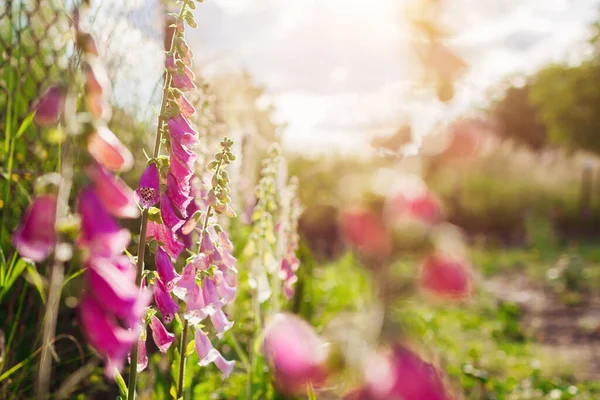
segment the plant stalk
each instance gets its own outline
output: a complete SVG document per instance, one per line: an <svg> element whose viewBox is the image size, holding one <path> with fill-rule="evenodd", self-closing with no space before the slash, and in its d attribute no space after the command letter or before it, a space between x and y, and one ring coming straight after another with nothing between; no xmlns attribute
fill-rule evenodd
<svg viewBox="0 0 600 400"><path fill-rule="evenodd" d="M165 120L164 115L168 103L169 93L172 77L169 71L165 68L165 77L160 111L158 117L158 121L153 154L153 159L159 155L163 128ZM149 210L147 209L142 212L142 218L140 230L140 237L137 252L137 267L136 284L140 286L145 267L144 260L145 256L146 238L147 227L149 218ZM132 347L130 359L130 364L128 382L128 400L135 400L136 392L135 393L137 378L137 367L138 345L137 340ZM187 3L183 2L178 18L181 19L186 9ZM178 34L174 31L170 47L170 52L173 51L175 40Z"/></svg>

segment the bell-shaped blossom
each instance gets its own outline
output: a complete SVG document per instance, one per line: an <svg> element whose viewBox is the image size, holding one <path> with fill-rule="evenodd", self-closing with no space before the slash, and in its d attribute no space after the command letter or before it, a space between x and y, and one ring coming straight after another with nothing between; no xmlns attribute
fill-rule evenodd
<svg viewBox="0 0 600 400"><path fill-rule="evenodd" d="M264 336L263 349L266 357L273 369L277 386L284 394L299 394L305 392L307 384L311 383L314 388L323 384L327 376L325 364L328 354L326 345L309 324L292 314L283 313L275 315L266 328Z"/></svg>
<svg viewBox="0 0 600 400"><path fill-rule="evenodd" d="M206 276L202 281L202 294L206 308L206 312L210 315L214 314L218 309L223 308L224 302L219 299L217 288L212 278Z"/></svg>
<svg viewBox="0 0 600 400"><path fill-rule="evenodd" d="M107 359L105 371L108 376L113 377L115 373L114 369L120 370L121 369L130 350L137 338L136 330L131 330L125 329L119 326L116 320L111 316L105 313L99 304L90 297L84 294L81 300L79 308L79 313L82 330L89 344L101 355Z"/></svg>
<svg viewBox="0 0 600 400"><path fill-rule="evenodd" d="M108 257L122 254L126 247L130 241L130 232L126 229L121 229L113 218L104 207L92 188L86 187L80 192L78 204L78 209L81 216L81 232L78 243L82 246L88 248L91 254Z"/></svg>
<svg viewBox="0 0 600 400"><path fill-rule="evenodd" d="M179 115L171 118L167 121L169 132L171 139L187 146L192 146L197 142L198 134L193 128L190 123L184 115L180 114ZM182 95L181 98L185 98Z"/></svg>
<svg viewBox="0 0 600 400"><path fill-rule="evenodd" d="M281 264L280 277L283 281L283 285L282 289L284 295L287 299L291 299L294 294L294 284L297 280L296 276L293 269L292 264L287 258L284 258Z"/></svg>
<svg viewBox="0 0 600 400"><path fill-rule="evenodd" d="M251 288L256 291L259 302L262 303L268 300L272 293L271 287L267 273L264 268L255 266L261 261L255 260L251 268L249 279L248 283Z"/></svg>
<svg viewBox="0 0 600 400"><path fill-rule="evenodd" d="M225 302L229 302L234 300L236 296L237 292L237 287L233 286L230 286L225 277L223 272L219 270L215 271L215 276L216 286L218 294Z"/></svg>
<svg viewBox="0 0 600 400"><path fill-rule="evenodd" d="M200 329L197 329L195 336L195 349L200 359L198 364L201 366L206 366L212 362L222 371L222 379L226 379L232 371L236 361L229 361L225 360L218 350L214 349L213 345L207 335Z"/></svg>
<svg viewBox="0 0 600 400"><path fill-rule="evenodd" d="M86 167L85 171L92 180L94 184L95 191L98 198L107 210L113 215L119 218L136 218L140 216L139 209L134 198L134 191L126 185L122 180L98 164L94 163Z"/></svg>
<svg viewBox="0 0 600 400"><path fill-rule="evenodd" d="M110 97L111 87L111 83L103 64L98 60L100 59L94 57L90 62L89 57L87 62L86 62L84 70L86 91L91 94L100 94L106 97Z"/></svg>
<svg viewBox="0 0 600 400"><path fill-rule="evenodd" d="M179 181L189 181L192 176L193 176L194 172L192 163L192 167L188 166L185 162L181 161L174 157L170 158L170 167L169 172Z"/></svg>
<svg viewBox="0 0 600 400"><path fill-rule="evenodd" d="M451 400L455 397L448 391L438 370L431 364L424 361L418 354L404 346L396 346L387 360L382 360L379 366L368 366L372 370L377 367L382 367L378 374L371 373L366 369L366 382L363 387L345 396L344 400L384 400L391 399L414 400Z"/></svg>
<svg viewBox="0 0 600 400"><path fill-rule="evenodd" d="M156 205L160 199L160 177L156 163L152 162L145 169L141 176L139 185L135 192L135 199L143 210Z"/></svg>
<svg viewBox="0 0 600 400"><path fill-rule="evenodd" d="M206 307L200 287L196 284L191 288L187 292L185 297L186 307L186 311L184 314L184 318L189 321L192 325L196 325L206 318L208 315L206 311Z"/></svg>
<svg viewBox="0 0 600 400"><path fill-rule="evenodd" d="M154 298L156 306L163 316L163 320L167 323L171 322L174 317L174 314L179 310L179 306L177 304L173 299L170 294L166 289L163 283L158 278L154 287Z"/></svg>
<svg viewBox="0 0 600 400"><path fill-rule="evenodd" d="M86 102L89 113L90 112L97 118L104 119L102 120L108 121L112 115L112 109L106 97L99 93L87 93L85 97Z"/></svg>
<svg viewBox="0 0 600 400"><path fill-rule="evenodd" d="M130 169L133 164L133 157L131 153L119 140L110 129L105 126L98 126L95 131L89 136L87 144L87 150L97 162L105 167L114 171L122 171Z"/></svg>
<svg viewBox="0 0 600 400"><path fill-rule="evenodd" d="M210 235L209 231L203 231L200 246L200 252L208 257L209 257L214 253L218 251Z"/></svg>
<svg viewBox="0 0 600 400"><path fill-rule="evenodd" d="M469 295L471 288L471 276L467 262L460 258L441 253L437 253L427 257L421 267L420 285L423 289L436 295L445 298L460 299Z"/></svg>
<svg viewBox="0 0 600 400"><path fill-rule="evenodd" d="M145 332L139 335L137 345L138 349L137 358L137 363L136 368L138 373L142 371L147 368L148 362L147 352L146 345L146 336ZM129 362L131 362L131 354L127 357L129 358Z"/></svg>
<svg viewBox="0 0 600 400"><path fill-rule="evenodd" d="M166 226L174 233L184 225L186 221L182 219L176 214L175 210L171 201L165 192L161 197L160 207L161 215L163 221Z"/></svg>
<svg viewBox="0 0 600 400"><path fill-rule="evenodd" d="M198 156L192 149L182 143L175 141L171 141L171 150L170 152L171 160L176 159L190 169L193 168Z"/></svg>
<svg viewBox="0 0 600 400"><path fill-rule="evenodd" d="M168 292L171 292L179 280L180 278L175 269L168 254L159 246L156 251L155 258L155 263L158 274L165 287Z"/></svg>
<svg viewBox="0 0 600 400"><path fill-rule="evenodd" d="M185 92L195 90L196 86L187 74L182 74L174 73L172 77L172 87L173 87Z"/></svg>
<svg viewBox="0 0 600 400"><path fill-rule="evenodd" d="M149 304L150 298L147 291L140 291L134 282L129 280L112 262L107 259L101 258L90 258L87 263L86 280L89 293L105 311L122 318L129 326L133 325L140 320L145 311L145 307Z"/></svg>
<svg viewBox="0 0 600 400"><path fill-rule="evenodd" d="M177 181L177 180L173 175L169 173L167 179L167 194L173 205L180 213L183 218L187 218L187 207L193 199L193 197L189 196L190 187L183 182L183 183Z"/></svg>
<svg viewBox="0 0 600 400"><path fill-rule="evenodd" d="M221 308L217 308L211 315L210 313L210 318L214 328L217 332L217 336L220 340L223 337L224 333L233 327L234 323L233 321L229 321L223 310Z"/></svg>
<svg viewBox="0 0 600 400"><path fill-rule="evenodd" d="M149 326L152 332L152 336L154 341L160 352L165 353L169 348L173 342L175 337L173 333L168 332L164 326L158 318L154 315L152 315Z"/></svg>
<svg viewBox="0 0 600 400"><path fill-rule="evenodd" d="M29 207L24 216L19 227L13 235L12 239L15 246L20 255L37 262L43 261L51 251L55 244L56 238L55 221L56 217L57 199L55 195L50 194L37 197Z"/></svg>
<svg viewBox="0 0 600 400"><path fill-rule="evenodd" d="M219 267L219 271L222 272L222 273L224 280L229 286L236 287L238 286L238 279L237 272L236 270Z"/></svg>
<svg viewBox="0 0 600 400"><path fill-rule="evenodd" d="M230 253L233 251L233 245L230 240L227 234L224 230L220 229L217 233L217 238L220 245L223 249Z"/></svg>
<svg viewBox="0 0 600 400"><path fill-rule="evenodd" d="M174 54L170 53L166 56L165 61L165 68L170 72L174 71L177 68L175 59Z"/></svg>
<svg viewBox="0 0 600 400"><path fill-rule="evenodd" d="M199 271L205 271L209 269L210 265L208 258L205 253L201 253L196 255L192 258L190 262L194 264L195 268Z"/></svg>
<svg viewBox="0 0 600 400"><path fill-rule="evenodd" d="M63 112L64 108L66 94L64 89L59 86L50 86L40 97L33 106L35 110L34 122L38 125L44 127L48 127L55 126L58 122Z"/></svg>
<svg viewBox="0 0 600 400"><path fill-rule="evenodd" d="M225 266L226 268L231 269L237 272L236 266L237 262L237 259L232 255L230 251L225 248L221 247L219 253L221 261L221 264Z"/></svg>
<svg viewBox="0 0 600 400"><path fill-rule="evenodd" d="M149 220L147 228L146 235L147 238L158 242L172 259L177 259L183 250L183 244L178 239L177 235L173 232L164 224L157 223Z"/></svg>
<svg viewBox="0 0 600 400"><path fill-rule="evenodd" d="M193 262L189 262L184 268L180 279L176 286L186 289L191 289L196 283L196 264Z"/></svg>
<svg viewBox="0 0 600 400"><path fill-rule="evenodd" d="M343 211L341 219L341 229L344 236L349 243L363 253L369 256L379 258L385 258L389 253L391 249L391 240L381 218L371 211L363 208L348 209Z"/></svg>
<svg viewBox="0 0 600 400"><path fill-rule="evenodd" d="M182 95L176 98L181 114L186 117L190 117L194 115L195 113L195 109L185 96Z"/></svg>
<svg viewBox="0 0 600 400"><path fill-rule="evenodd" d="M137 267L135 263L126 255L122 255L111 258L111 261L116 268L123 274L123 278L131 282L135 282L137 274Z"/></svg>

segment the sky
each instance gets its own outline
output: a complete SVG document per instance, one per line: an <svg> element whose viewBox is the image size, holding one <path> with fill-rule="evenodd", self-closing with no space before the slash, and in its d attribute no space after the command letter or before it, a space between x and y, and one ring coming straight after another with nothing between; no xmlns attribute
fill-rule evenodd
<svg viewBox="0 0 600 400"><path fill-rule="evenodd" d="M504 78L534 71L545 63L577 57L584 51L583 43L589 34L589 25L598 15L599 0L444 0L443 22L454 35L447 44L469 64L469 71L457 84L455 97L451 104L442 104L435 100L433 92L415 84L418 70L410 51L411 36L401 11L409 0L210 0L199 5L195 11L199 29L190 32L189 42L208 75L217 71L247 69L258 83L267 87L267 97L263 99L276 107L274 118L288 124L283 137L283 146L307 151L360 150L373 134L391 132L402 120L409 119L417 136L428 134L436 125L464 112L485 105L491 87Z"/></svg>

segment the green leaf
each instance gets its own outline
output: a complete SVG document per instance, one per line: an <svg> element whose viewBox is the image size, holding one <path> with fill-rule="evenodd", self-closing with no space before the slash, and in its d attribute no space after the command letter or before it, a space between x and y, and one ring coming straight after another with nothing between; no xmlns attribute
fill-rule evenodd
<svg viewBox="0 0 600 400"><path fill-rule="evenodd" d="M15 138L16 139L23 135L23 134L31 124L35 115L35 112L30 112L32 113L28 114L26 118L24 119L16 133Z"/></svg>
<svg viewBox="0 0 600 400"><path fill-rule="evenodd" d="M307 384L307 391L308 399L311 400L317 400L316 394L314 389L311 383L309 381Z"/></svg>
<svg viewBox="0 0 600 400"><path fill-rule="evenodd" d="M155 207L149 207L148 212L149 220L156 223L161 224L163 223L160 212L160 209L159 209Z"/></svg>
<svg viewBox="0 0 600 400"><path fill-rule="evenodd" d="M17 279L31 262L21 257L12 268L9 268L8 276L7 276L3 286L3 293L9 290Z"/></svg>
<svg viewBox="0 0 600 400"><path fill-rule="evenodd" d="M27 264L27 271L30 283L35 287L39 294L44 305L46 301L45 296L45 292L42 278L37 270L36 265Z"/></svg>
<svg viewBox="0 0 600 400"><path fill-rule="evenodd" d="M67 277L63 284L63 288L69 282L85 272L86 270L86 268L84 268L80 270Z"/></svg>
<svg viewBox="0 0 600 400"><path fill-rule="evenodd" d="M128 397L128 389L126 384L123 378L120 373L117 370L115 380L119 389L120 395L123 399L127 399Z"/></svg>
<svg viewBox="0 0 600 400"><path fill-rule="evenodd" d="M187 345L186 350L186 354L185 352L186 357L187 357L193 354L195 350L195 339L192 339Z"/></svg>
<svg viewBox="0 0 600 400"><path fill-rule="evenodd" d="M175 386L171 386L171 387L169 391L169 392L172 397L172 398L176 400L177 398L177 392Z"/></svg>

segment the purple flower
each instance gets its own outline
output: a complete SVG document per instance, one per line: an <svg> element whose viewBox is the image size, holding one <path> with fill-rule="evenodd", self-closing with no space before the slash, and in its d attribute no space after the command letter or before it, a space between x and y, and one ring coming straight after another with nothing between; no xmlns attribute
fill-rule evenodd
<svg viewBox="0 0 600 400"><path fill-rule="evenodd" d="M186 289L190 289L196 285L196 267L194 263L190 261L184 268L180 279L176 286Z"/></svg>
<svg viewBox="0 0 600 400"><path fill-rule="evenodd" d="M175 72L173 76L172 87L179 89L185 92L190 91L196 89L196 87L192 80L186 74L180 75Z"/></svg>
<svg viewBox="0 0 600 400"><path fill-rule="evenodd" d="M173 318L175 313L179 310L179 306L177 304L172 298L170 294L166 289L163 283L158 278L154 287L154 298L156 306L163 316L163 320L167 323L171 322Z"/></svg>
<svg viewBox="0 0 600 400"><path fill-rule="evenodd" d="M237 260L230 252L230 251L224 248L222 248L220 252L221 260L222 264L227 268L237 272L236 266Z"/></svg>
<svg viewBox="0 0 600 400"><path fill-rule="evenodd" d="M183 250L183 244L180 243L175 233L170 230L166 225L153 222L149 220L147 228L146 237L158 242L172 259L177 259Z"/></svg>
<svg viewBox="0 0 600 400"><path fill-rule="evenodd" d="M216 286L211 278L205 277L202 281L202 294L204 302L206 306L206 311L210 316L217 310L221 308L225 304L219 298Z"/></svg>
<svg viewBox="0 0 600 400"><path fill-rule="evenodd" d="M170 160L170 167L169 172L179 181L189 181L191 177L192 177L194 173L192 168L188 166L184 161L180 161L176 158L172 157Z"/></svg>
<svg viewBox="0 0 600 400"><path fill-rule="evenodd" d="M156 163L152 162L145 169L141 177L139 187L135 191L135 197L139 205L144 209L154 206L160 199L160 179L158 170Z"/></svg>
<svg viewBox="0 0 600 400"><path fill-rule="evenodd" d="M80 191L78 208L81 216L81 233L78 242L81 246L88 248L93 255L109 257L122 254L130 240L130 232L126 229L121 229L114 219L110 216L100 201L92 188L88 187Z"/></svg>
<svg viewBox="0 0 600 400"><path fill-rule="evenodd" d="M167 122L171 139L187 146L192 146L197 143L198 133L194 130L185 116L180 113L178 116L170 118ZM180 98L184 98L182 95Z"/></svg>
<svg viewBox="0 0 600 400"><path fill-rule="evenodd" d="M121 271L126 279L132 282L136 282L137 267L134 263L128 256L124 255L120 255L115 257L111 260L116 267Z"/></svg>
<svg viewBox="0 0 600 400"><path fill-rule="evenodd" d="M150 328L152 332L153 339L160 352L165 353L174 341L175 335L172 333L168 332L164 326L156 316L152 315L150 322Z"/></svg>
<svg viewBox="0 0 600 400"><path fill-rule="evenodd" d="M236 361L229 361L225 360L218 350L214 349L210 340L206 334L201 329L197 329L195 337L195 349L200 359L199 366L206 366L212 362L222 371L222 379L226 379L232 371Z"/></svg>
<svg viewBox="0 0 600 400"><path fill-rule="evenodd" d="M161 280L164 284L165 287L168 292L172 291L176 283L179 281L180 277L176 272L174 267L168 254L159 246L156 251L155 260L156 268Z"/></svg>
<svg viewBox="0 0 600 400"><path fill-rule="evenodd" d="M206 308L200 288L197 284L190 288L187 292L185 302L186 300L186 311L183 317L191 323L191 324L196 325L207 317Z"/></svg>
<svg viewBox="0 0 600 400"><path fill-rule="evenodd" d="M171 149L170 153L171 159L175 158L190 169L192 169L197 159L197 154L181 142L175 141L171 141Z"/></svg>
<svg viewBox="0 0 600 400"><path fill-rule="evenodd" d="M56 241L55 220L56 216L57 200L56 195L48 194L37 197L29 207L24 216L19 227L13 235L13 242L20 255L37 262L43 261L51 251Z"/></svg>
<svg viewBox="0 0 600 400"><path fill-rule="evenodd" d="M99 126L94 133L89 136L87 144L87 150L98 163L111 170L116 171L122 171L130 169L133 163L133 157L131 153L107 127L103 126Z"/></svg>
<svg viewBox="0 0 600 400"><path fill-rule="evenodd" d="M176 178L171 174L169 172L167 179L167 194L171 201L174 207L179 210L182 217L187 218L187 207L193 199L193 197L189 196L190 188L189 183L183 182L178 182Z"/></svg>
<svg viewBox="0 0 600 400"><path fill-rule="evenodd" d="M207 257L204 253L201 253L196 255L192 258L190 262L193 263L197 270L202 271L206 271L211 266Z"/></svg>
<svg viewBox="0 0 600 400"><path fill-rule="evenodd" d="M202 235L202 237L200 247L200 252L208 257L210 257L212 254L217 252L217 250L210 236L209 232L205 230Z"/></svg>
<svg viewBox="0 0 600 400"><path fill-rule="evenodd" d="M53 126L57 124L63 112L65 101L65 90L59 86L51 86L39 98L34 105L35 111L34 122L40 126L45 127Z"/></svg>
<svg viewBox="0 0 600 400"><path fill-rule="evenodd" d="M181 114L186 117L190 117L194 115L195 113L195 109L185 96L182 95L177 98L177 102L179 106Z"/></svg>
<svg viewBox="0 0 600 400"><path fill-rule="evenodd" d="M136 218L140 215L139 210L134 198L134 191L126 185L123 181L98 164L94 163L86 167L85 171L94 183L96 195L108 211L113 215L120 218Z"/></svg>
<svg viewBox="0 0 600 400"><path fill-rule="evenodd" d="M172 232L176 232L180 228L183 226L186 221L180 218L176 214L170 199L165 192L161 197L160 207L161 215L162 219L164 223Z"/></svg>
<svg viewBox="0 0 600 400"><path fill-rule="evenodd" d="M327 355L325 344L310 325L293 314L276 314L266 328L263 345L265 355L274 370L277 385L279 389L287 394L299 394L305 391L308 382L317 387L324 383L327 376L325 365Z"/></svg>
<svg viewBox="0 0 600 400"><path fill-rule="evenodd" d="M135 341L137 328L134 330L128 330L120 327L113 317L105 313L95 300L84 294L80 302L79 313L82 330L88 343L101 355L107 359L105 371L108 376L114 377L114 369L120 370L131 347Z"/></svg>
<svg viewBox="0 0 600 400"><path fill-rule="evenodd" d="M228 252L232 253L233 249L233 245L230 240L227 234L224 230L220 229L217 234L218 241L222 248Z"/></svg>
<svg viewBox="0 0 600 400"><path fill-rule="evenodd" d="M165 68L171 72L171 71L176 70L176 63L174 55L171 53L169 54L168 54L165 60Z"/></svg>
<svg viewBox="0 0 600 400"><path fill-rule="evenodd" d="M218 295L222 297L224 301L229 302L234 300L236 296L237 292L237 288L234 286L230 286L226 280L222 271L218 270L215 273L215 277Z"/></svg>
<svg viewBox="0 0 600 400"><path fill-rule="evenodd" d="M139 336L137 345L138 349L137 358L137 364L136 368L138 373L142 371L146 368L148 364L148 360L146 346L146 336L145 332ZM128 358L131 363L131 354L129 354Z"/></svg>
<svg viewBox="0 0 600 400"><path fill-rule="evenodd" d="M217 332L217 336L220 340L226 331L228 331L234 324L233 322L228 320L225 314L221 308L217 308L215 312L210 315L210 318L213 325Z"/></svg>
<svg viewBox="0 0 600 400"><path fill-rule="evenodd" d="M144 313L145 308L148 304L150 300L149 293L146 291L141 292L134 282L129 280L116 266L107 259L99 258L90 258L87 263L86 280L89 293L105 311L123 319L128 327L132 326L139 322Z"/></svg>

